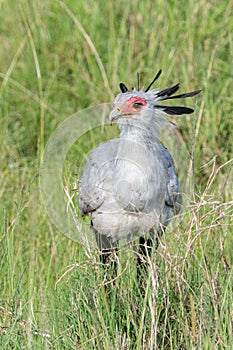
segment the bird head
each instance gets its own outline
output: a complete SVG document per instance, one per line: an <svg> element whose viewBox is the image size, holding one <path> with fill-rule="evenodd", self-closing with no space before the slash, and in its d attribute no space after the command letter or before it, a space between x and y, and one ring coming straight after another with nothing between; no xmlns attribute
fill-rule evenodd
<svg viewBox="0 0 233 350"><path fill-rule="evenodd" d="M110 122L117 120L119 124L121 124L120 120L124 119L125 120L140 121L145 121L146 118L151 121L151 119L155 113L148 113L150 112L161 111L167 114L172 115L177 115L188 114L193 113L193 109L187 107L175 106L165 106L160 104L160 101L190 97L200 94L201 90L194 91L177 95L173 95L179 88L179 84L177 84L162 90L156 89L150 90L151 87L157 79L158 79L162 72L163 71L159 70L154 79L144 91L138 87L138 92L135 87L130 92L124 83L120 83L121 93L117 95L114 101L114 108L110 115Z"/></svg>

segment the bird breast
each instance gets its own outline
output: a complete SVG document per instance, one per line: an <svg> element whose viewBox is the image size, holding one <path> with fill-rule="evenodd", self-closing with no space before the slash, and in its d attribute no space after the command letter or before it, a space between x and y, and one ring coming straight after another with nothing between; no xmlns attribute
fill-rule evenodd
<svg viewBox="0 0 233 350"><path fill-rule="evenodd" d="M159 159L159 147L155 144L152 146L140 142L136 142L129 140L122 140L119 144L115 161L114 160L113 187L113 194L118 203L119 207L129 211L150 211L157 203L153 203L153 199L157 198L158 202L164 191L161 187L163 185L164 173L163 167Z"/></svg>
<svg viewBox="0 0 233 350"><path fill-rule="evenodd" d="M127 137L121 137L107 142L100 145L92 151L82 177L79 193L79 206L82 214L85 215L91 213L93 226L96 231L111 238L113 242L121 239L145 235L152 229L156 231L163 221L161 219L164 213L167 188L165 158L164 154L165 148L161 145L156 137L152 137L147 133L143 135L136 133L128 133Z"/></svg>

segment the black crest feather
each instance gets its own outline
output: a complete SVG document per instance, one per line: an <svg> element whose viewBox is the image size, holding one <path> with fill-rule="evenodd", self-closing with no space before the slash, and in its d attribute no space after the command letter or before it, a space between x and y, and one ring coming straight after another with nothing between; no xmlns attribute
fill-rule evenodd
<svg viewBox="0 0 233 350"><path fill-rule="evenodd" d="M194 112L195 111L191 108L179 106L168 106L156 105L155 108L158 108L162 110L166 113L170 115L175 115L190 114Z"/></svg>
<svg viewBox="0 0 233 350"><path fill-rule="evenodd" d="M203 90L198 90L173 96L172 96L179 88L179 83L175 85L167 88L158 92L157 96L159 101L161 101L173 99L185 98L194 96L200 93ZM155 107L160 109L164 111L166 113L170 115L175 115L190 114L194 112L195 111L191 108L179 106L172 106L156 105Z"/></svg>
<svg viewBox="0 0 233 350"><path fill-rule="evenodd" d="M122 92L123 93L128 92L128 89L124 83L120 83L119 86Z"/></svg>
<svg viewBox="0 0 233 350"><path fill-rule="evenodd" d="M160 97L165 97L173 95L179 88L179 83L175 85L162 90L158 92L157 96Z"/></svg>
<svg viewBox="0 0 233 350"><path fill-rule="evenodd" d="M159 100L167 100L172 99L185 98L194 96L200 93L203 90L198 90L190 92L177 95L173 96L172 96L167 95L163 97Z"/></svg>
<svg viewBox="0 0 233 350"><path fill-rule="evenodd" d="M177 84L164 89L156 93L156 99L157 101L161 101L173 99L178 99L183 98L192 97L200 93L203 90L197 90L186 93L178 94L179 95L174 95L179 89L179 83L177 83ZM160 109L166 113L170 115L175 115L190 114L194 112L195 111L191 108L180 106L172 106L156 105L153 107ZM161 68L152 81L145 90L144 93L148 92L151 87L160 76L162 72ZM119 85L122 92L123 93L127 92L129 91L125 84L124 83L120 83ZM140 88L140 77L138 73L137 75L138 87L138 92Z"/></svg>
<svg viewBox="0 0 233 350"><path fill-rule="evenodd" d="M149 91L150 88L159 77L161 75L162 71L161 69L160 69L153 80L152 81L149 85L145 90L145 92Z"/></svg>

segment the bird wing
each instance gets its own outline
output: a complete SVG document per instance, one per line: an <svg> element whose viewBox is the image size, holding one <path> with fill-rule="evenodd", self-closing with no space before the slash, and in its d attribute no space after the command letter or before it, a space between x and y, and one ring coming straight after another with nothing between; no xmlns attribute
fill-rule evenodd
<svg viewBox="0 0 233 350"><path fill-rule="evenodd" d="M146 198L144 198L145 192L140 190L140 183L137 184L136 179L139 177L135 170L136 180L130 172L131 163L126 163L127 167L127 174L129 174L131 181L126 182L126 186L133 185L126 189L122 183L120 188L113 192L112 185L116 175L117 168L113 163L119 155L119 139L114 139L100 145L91 152L83 173L79 190L78 202L80 211L82 215L86 215L97 210L107 200L108 203L110 197L117 201L119 207L129 212L143 211L144 209ZM164 170L166 179L164 200L165 202L165 211L167 210L171 215L178 214L181 208L182 199L179 182L175 171L175 167L173 159L167 148L160 144L160 157Z"/></svg>
<svg viewBox="0 0 233 350"><path fill-rule="evenodd" d="M175 169L175 167L173 159L170 153L167 148L162 145L161 146L161 157L165 171L166 183L166 188L167 190L165 194L165 203L168 207L172 207L174 215L178 214L180 211L182 202L182 198L180 186L177 175Z"/></svg>
<svg viewBox="0 0 233 350"><path fill-rule="evenodd" d="M113 159L116 152L118 139L114 140L111 140L107 142L100 145L91 152L88 161L86 165L81 179L81 183L79 189L78 202L80 211L82 215L87 215L87 214L96 210L103 204L105 197L105 191L104 189L105 183L110 183L111 179L112 172L111 165L111 159Z"/></svg>

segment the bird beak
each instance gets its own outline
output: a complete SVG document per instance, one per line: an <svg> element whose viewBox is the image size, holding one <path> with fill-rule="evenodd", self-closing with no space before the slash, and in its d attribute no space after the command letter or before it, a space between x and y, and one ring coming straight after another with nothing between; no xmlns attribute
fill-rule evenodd
<svg viewBox="0 0 233 350"><path fill-rule="evenodd" d="M127 114L121 113L123 112L119 109L121 108L116 108L118 109L113 109L112 112L111 112L109 117L110 123L112 126L112 122L120 118L128 118L132 117L133 114Z"/></svg>
<svg viewBox="0 0 233 350"><path fill-rule="evenodd" d="M120 110L113 109L110 114L109 119L111 125L112 123L112 122L118 119L122 115Z"/></svg>

